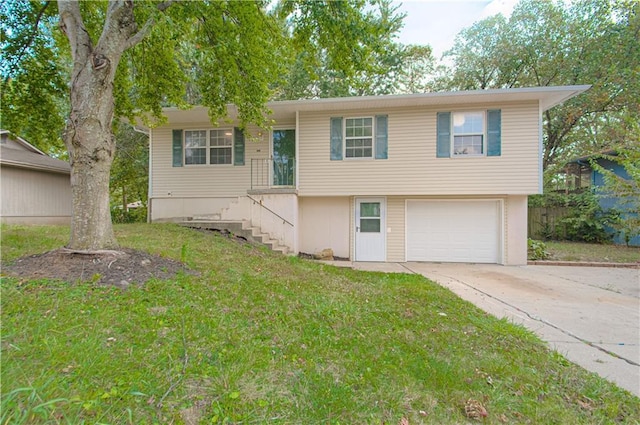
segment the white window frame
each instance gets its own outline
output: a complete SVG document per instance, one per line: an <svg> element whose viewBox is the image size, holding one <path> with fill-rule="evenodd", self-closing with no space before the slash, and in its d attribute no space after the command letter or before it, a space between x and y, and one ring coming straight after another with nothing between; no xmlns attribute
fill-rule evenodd
<svg viewBox="0 0 640 425"><path fill-rule="evenodd" d="M232 166L234 163L234 128L213 128L211 129L185 129L183 133L183 164L188 167L209 166ZM205 140L206 142L204 147L192 148L187 148L187 133L192 132L198 132L203 130L205 133ZM211 135L214 131L231 132L231 145L227 146L213 146L211 143ZM229 163L218 164L216 163L211 163L211 151L214 149L231 149L231 158ZM187 149L205 149L205 163L199 164L187 164Z"/></svg>
<svg viewBox="0 0 640 425"><path fill-rule="evenodd" d="M343 158L346 160L371 160L375 158L375 137L376 133L375 122L375 117L371 116L356 116L354 117L347 117L343 118L343 139L344 143L343 152ZM347 156L347 141L355 139L366 139L371 138L371 156L353 157ZM371 136L355 136L347 137L347 120L356 120L358 119L367 119L371 120Z"/></svg>
<svg viewBox="0 0 640 425"><path fill-rule="evenodd" d="M450 150L452 158L479 157L486 156L487 146L487 117L486 110L467 110L463 111L451 111L451 131ZM457 133L455 131L455 119L456 115L464 115L467 114L482 114L482 132L473 132L463 133L465 132ZM456 136L482 136L481 153L456 153L455 146L455 140Z"/></svg>

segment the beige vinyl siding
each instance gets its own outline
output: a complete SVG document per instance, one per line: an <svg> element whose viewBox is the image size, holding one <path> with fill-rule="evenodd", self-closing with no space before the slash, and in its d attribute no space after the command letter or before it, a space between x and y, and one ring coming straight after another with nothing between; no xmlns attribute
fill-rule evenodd
<svg viewBox="0 0 640 425"><path fill-rule="evenodd" d="M163 127L153 130L151 156L152 193L149 195L153 198L173 197L182 198L200 197L205 198L237 196L243 194L251 187L251 159L265 159L270 157L270 133L264 131L258 136L260 130L255 127L249 127L248 132L258 137L256 141L246 136L245 143L245 166L225 165L185 165L178 167L172 167L172 133L173 127ZM180 130L201 130L217 128L205 123L186 126L179 126ZM295 121L278 123L278 125L295 127ZM220 128L232 128L233 124L220 126Z"/></svg>
<svg viewBox="0 0 640 425"><path fill-rule="evenodd" d="M72 203L71 194L70 178L68 174L54 173L7 166L2 166L0 179L1 183L0 188L2 195L1 210L2 222L8 223L59 224L68 224L70 220Z"/></svg>
<svg viewBox="0 0 640 425"><path fill-rule="evenodd" d="M505 259L505 263L511 265L527 265L527 232L528 210L528 200L527 196L510 196L505 203Z"/></svg>
<svg viewBox="0 0 640 425"><path fill-rule="evenodd" d="M331 198L319 197L304 198L299 199L299 214L298 218L299 228L299 249L301 253L313 254L328 248L333 250L334 256L346 258L350 257L351 247L350 247L353 222L351 218L353 212L351 207L353 203L348 197L335 197Z"/></svg>
<svg viewBox="0 0 640 425"><path fill-rule="evenodd" d="M539 178L539 110L537 102L507 105L487 104L466 108L442 106L369 111L365 112L339 111L316 113L299 113L299 193L303 196L354 195L362 196L382 194L391 195L443 195L526 194L537 193ZM502 156L494 157L436 158L436 114L440 111L462 111L502 109ZM330 117L373 116L377 114L388 114L388 160L362 159L344 159L340 161L330 161L329 146Z"/></svg>
<svg viewBox="0 0 640 425"><path fill-rule="evenodd" d="M401 197L387 197L387 261L392 262L405 262L405 198Z"/></svg>

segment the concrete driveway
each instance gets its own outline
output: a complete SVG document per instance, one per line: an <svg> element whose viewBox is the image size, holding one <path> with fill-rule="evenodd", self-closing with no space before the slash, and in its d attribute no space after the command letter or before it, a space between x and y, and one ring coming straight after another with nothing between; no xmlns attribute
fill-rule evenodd
<svg viewBox="0 0 640 425"><path fill-rule="evenodd" d="M506 317L514 322L525 326L570 360L595 373L640 396L640 269L622 268L549 266L509 266L474 264L420 263L410 262L393 264L371 263L353 263L353 267L359 269L418 273L445 286L464 299L499 318Z"/></svg>

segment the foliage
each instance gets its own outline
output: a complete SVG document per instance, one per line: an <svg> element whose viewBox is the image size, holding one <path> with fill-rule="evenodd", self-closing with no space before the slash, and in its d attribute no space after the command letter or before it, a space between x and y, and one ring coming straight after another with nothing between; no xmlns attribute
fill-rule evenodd
<svg viewBox="0 0 640 425"><path fill-rule="evenodd" d="M615 211L620 218L610 224L621 234L627 245L633 237L640 235L640 151L636 145L640 137L634 142L628 142L618 147L614 154L601 154L592 159L591 164L593 168L603 175L605 184L600 190L598 196L615 199ZM626 175L620 175L598 163L597 158L602 158L622 166ZM635 122L636 131L640 124Z"/></svg>
<svg viewBox="0 0 640 425"><path fill-rule="evenodd" d="M167 281L154 280L125 290L88 283L74 283L4 277L1 291L3 338L0 423L70 423L354 423L465 423L464 402L470 398L481 400L489 413L486 423L633 423L640 415L638 399L605 380L567 361L522 327L486 314L433 282L413 274L385 274L344 269L280 255L210 233L191 231L175 225L115 225L121 244L187 262L199 275L184 274ZM3 260L9 261L63 244L68 227L2 227Z"/></svg>
<svg viewBox="0 0 640 425"><path fill-rule="evenodd" d="M542 195L529 196L529 206L547 208L564 207L565 211L562 217L545 231L545 239L577 241L596 243L605 243L611 241L612 235L607 232L607 228L617 221L619 215L614 211L603 211L594 192L586 191L581 193L566 194L562 193L549 193Z"/></svg>
<svg viewBox="0 0 640 425"><path fill-rule="evenodd" d="M316 60L314 65L305 65L309 52L300 52L294 63L290 68L285 80L276 91L276 100L358 96L382 95L404 93L419 93L428 91L429 86L428 78L434 69L434 60L430 46L411 45L405 46L390 41L380 52L372 51L366 62L369 64L366 69L356 72L352 77L346 77L342 72L330 69L326 62L326 57L322 55Z"/></svg>
<svg viewBox="0 0 640 425"><path fill-rule="evenodd" d="M2 105L2 128L22 137L40 149L55 156L60 156L63 151L62 132L64 125L64 117L68 110L68 87L68 58L63 49L53 48L52 43L57 35L56 26L57 18L55 8L23 0L9 2L0 2L0 46L2 46L2 60L0 64L0 105Z"/></svg>
<svg viewBox="0 0 640 425"><path fill-rule="evenodd" d="M118 122L115 133L116 143L116 153L111 171L110 193L113 207L118 204L120 211L127 212L127 205L134 202L141 202L143 206L147 204L148 195L149 157L148 135L135 131L132 126L123 122ZM115 222L131 222L127 221L113 221ZM112 220L114 216L112 208ZM146 212L144 216L146 222Z"/></svg>
<svg viewBox="0 0 640 425"><path fill-rule="evenodd" d="M445 71L436 82L436 87L450 89L477 89L585 84L593 85L587 92L544 113L544 169L552 173L570 158L600 151L616 142L609 136L613 129L622 129L621 122L631 115L637 118L640 95L640 40L637 35L640 28L640 3L628 0L603 1L587 0L576 2L556 2L549 0L522 0L515 8L509 20L500 15L477 22L457 35L454 47L446 54L453 62L452 68ZM621 135L622 140L638 140Z"/></svg>
<svg viewBox="0 0 640 425"><path fill-rule="evenodd" d="M548 258L549 254L547 250L546 245L544 242L536 240L529 238L527 242L528 242L528 260L544 260Z"/></svg>
<svg viewBox="0 0 640 425"><path fill-rule="evenodd" d="M142 207L123 209L119 206L111 208L111 214L112 222L117 224L134 223L145 223L147 220L147 207Z"/></svg>
<svg viewBox="0 0 640 425"><path fill-rule="evenodd" d="M330 25L335 25L333 33L314 35L310 17L299 14L290 16L291 7L297 2L282 2L277 10L278 16L283 17L289 16L283 23L286 32L291 33L296 27L301 29L294 38L291 60L286 74L275 88L275 99L284 100L388 94L395 92L397 84L396 80L402 69L406 48L394 40L401 27L404 15L397 13L398 6L393 6L389 0L380 0L377 5L377 11L372 10L368 11L345 10L346 2L329 2L327 6L320 2L311 2L310 8L323 16L326 12ZM340 41L344 38L359 39L363 48L351 52L356 46L343 46L343 51L326 48L332 39ZM344 61L355 61L351 65Z"/></svg>

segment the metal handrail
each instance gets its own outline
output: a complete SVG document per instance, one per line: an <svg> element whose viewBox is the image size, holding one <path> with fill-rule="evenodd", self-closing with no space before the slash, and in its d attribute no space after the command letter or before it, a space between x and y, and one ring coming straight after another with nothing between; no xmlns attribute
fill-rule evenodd
<svg viewBox="0 0 640 425"><path fill-rule="evenodd" d="M295 158L289 158L286 160L276 160L273 158L251 158L251 189L259 188L284 187L295 187L295 172L296 162ZM275 165L278 165L278 173L284 173L284 177L286 178L286 184L284 181L277 183L273 181L276 177L271 174L277 172Z"/></svg>
<svg viewBox="0 0 640 425"><path fill-rule="evenodd" d="M292 227L294 227L294 225L286 219L264 205L263 205L262 201L259 201L255 199L249 195L245 195L255 203L259 204L260 206L268 211L288 224Z"/></svg>

